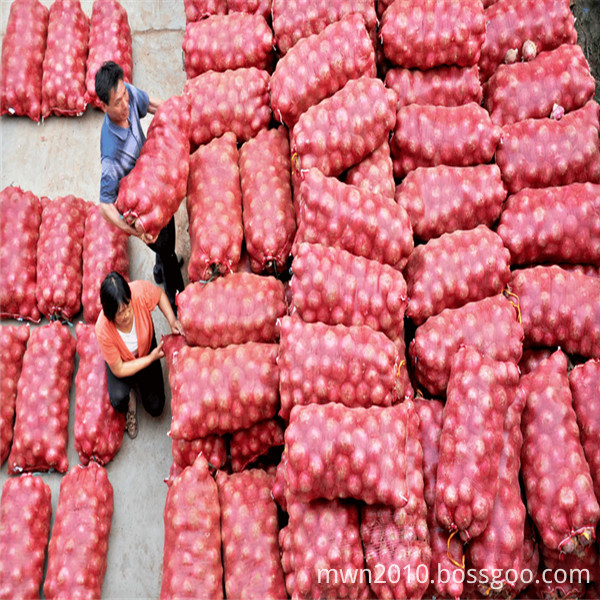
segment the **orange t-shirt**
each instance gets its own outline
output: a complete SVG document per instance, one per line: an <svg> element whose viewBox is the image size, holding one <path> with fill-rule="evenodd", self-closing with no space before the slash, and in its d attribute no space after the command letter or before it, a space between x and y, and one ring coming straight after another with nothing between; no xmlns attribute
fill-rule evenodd
<svg viewBox="0 0 600 600"><path fill-rule="evenodd" d="M131 302L134 314L138 346L138 357L148 355L151 346L154 329L151 313L158 304L161 296L161 289L147 281L139 280L130 283L131 295ZM101 310L95 326L95 332L101 352L106 362L110 365L114 364L120 356L124 362L136 359L130 351L119 334L115 324L107 319Z"/></svg>

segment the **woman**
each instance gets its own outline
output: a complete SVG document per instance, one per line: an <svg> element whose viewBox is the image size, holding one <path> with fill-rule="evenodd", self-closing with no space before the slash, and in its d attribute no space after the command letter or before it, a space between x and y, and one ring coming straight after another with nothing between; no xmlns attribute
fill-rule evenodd
<svg viewBox="0 0 600 600"><path fill-rule="evenodd" d="M177 320L166 294L162 289L146 281L134 281L129 284L118 272L110 272L101 284L100 295L102 310L96 323L95 330L101 352L106 362L108 389L111 404L116 411L124 414L127 410L126 425L127 434L133 439L137 436L136 402L132 390L136 391L146 410L152 416L159 416L162 412L165 400L164 385L160 360L164 355L162 340L157 346L151 314L157 305L165 316L174 334L183 334L181 323Z"/></svg>

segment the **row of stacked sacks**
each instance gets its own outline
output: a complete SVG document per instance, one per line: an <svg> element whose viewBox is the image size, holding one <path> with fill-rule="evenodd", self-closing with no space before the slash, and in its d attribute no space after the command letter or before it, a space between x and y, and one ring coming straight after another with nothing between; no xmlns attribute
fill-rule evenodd
<svg viewBox="0 0 600 600"><path fill-rule="evenodd" d="M427 593L451 597L583 594L586 584L543 583L561 569L587 568L590 583L600 577L595 532L600 512L596 495L600 338L600 256L598 108L591 100L594 87L565 2L523 3L415 3L368 3L274 2L271 9L273 38L258 19L246 29L244 51L235 53L236 42L217 36L226 11L204 12L205 21L189 19L184 50L191 102L211 100L206 88L243 75L246 69L270 69L269 38L280 52L269 83L271 114L291 132L277 168L267 151L280 143L264 141L268 134L287 141L284 127L247 135L234 118L243 112L235 101L220 106L193 141L198 158L190 168L188 191L192 256L201 256L200 269L190 271L191 284L177 299L186 339L167 344L172 404L173 467L166 510L162 598L183 594L276 597L282 595L281 572L291 597L420 597ZM275 190L287 245L280 260L253 257L246 217L247 150L262 145L260 181ZM212 475L216 438L283 423L284 455L260 461L236 476ZM234 530L238 544L232 551L231 514L256 515L251 478L263 481L265 511ZM209 282L216 275L233 271L245 238L255 275L237 272ZM243 474L234 510L220 497L223 483ZM275 511L266 494L274 463L279 463L270 490L286 516L274 527ZM291 253L291 283L281 286L263 272L280 273ZM196 445L209 460L189 454L183 471L179 451ZM361 569L377 573L384 567L384 583L368 582ZM372 45L375 9L382 18L377 48ZM282 443L262 434L259 453ZM219 236L228 249L212 254L201 241L218 248ZM246 539L263 549L251 559ZM270 524L255 541L256 522ZM568 373L566 351L578 366ZM539 583L528 588L527 569ZM466 568L476 577L463 586ZM287 185L291 168L291 212ZM236 169L235 140L241 145Z"/></svg>
<svg viewBox="0 0 600 600"><path fill-rule="evenodd" d="M105 61L114 60L122 66L126 81L131 82L133 65L131 32L126 12L117 0L94 0L90 19L83 11L79 0L55 0L49 9L37 0L12 0L7 28L2 45L2 82L0 86L0 113L26 116L36 121L51 115L78 116L84 113L87 105L101 107L95 92L95 74Z"/></svg>
<svg viewBox="0 0 600 600"><path fill-rule="evenodd" d="M49 599L70 598L100 598L107 565L108 544L113 514L113 489L105 469L95 461L86 466L76 465L62 478L54 523L50 535L52 514L51 490L41 477L26 474L8 479L3 486L0 502L0 597L8 599L19 598L39 598L43 583L44 596Z"/></svg>
<svg viewBox="0 0 600 600"><path fill-rule="evenodd" d="M69 410L69 400L77 353L79 360L75 375L75 403L74 446L81 463L87 465L91 460L103 465L112 460L121 447L124 428L124 416L114 411L109 400L106 378L106 367L97 342L93 325L77 323L75 339L68 327L58 322L29 329L29 325L3 326L0 330L0 465L8 459L8 472L12 475L28 472L68 472L67 454Z"/></svg>
<svg viewBox="0 0 600 600"><path fill-rule="evenodd" d="M101 214L100 207L72 195L50 199L46 197L39 198L32 193L10 185L0 192L0 211L3 217L0 226L0 235L3 250L0 259L2 278L0 285L0 317L40 322L41 317L70 321L83 309L83 317L87 323L94 324L100 312L100 285L106 274L113 270L128 278L129 268L128 240L125 234L108 223Z"/></svg>

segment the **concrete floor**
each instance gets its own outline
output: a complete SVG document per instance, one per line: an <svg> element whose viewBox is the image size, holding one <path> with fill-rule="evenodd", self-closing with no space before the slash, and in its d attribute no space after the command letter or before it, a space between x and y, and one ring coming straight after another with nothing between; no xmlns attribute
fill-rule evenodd
<svg viewBox="0 0 600 600"><path fill-rule="evenodd" d="M139 406L139 436L133 441L125 435L120 452L106 468L114 490L115 507L109 544L107 569L101 596L107 599L157 598L160 592L164 535L163 516L167 487L163 480L168 474L171 463L170 439L167 435L171 420L170 391L167 384L167 402L163 416L154 420ZM1 117L0 122L1 164L0 171L0 189L13 183L38 195L54 197L73 194L92 202L98 202L100 174L99 140L103 113L90 108L79 118L51 117L39 125L24 117ZM186 76L182 69L181 48L185 27L183 0L120 0L128 14L133 36L134 84L155 97L163 99L182 92ZM154 254L137 239L130 239L130 279L151 279ZM184 204L177 213L178 251L188 258L187 217ZM73 443L74 409L74 382L71 393L68 454L70 467L79 464ZM51 473L41 475L52 491L53 522L58 502L61 474ZM0 0L0 28L4 36L10 7L9 0ZM169 333L166 321L158 309L154 315L157 334ZM6 462L0 470L0 486L8 479ZM92 0L81 1L85 13L91 17ZM146 129L152 119L149 115L143 120ZM43 5L51 6L52 0L42 0ZM163 358L163 369L166 383L168 379Z"/></svg>

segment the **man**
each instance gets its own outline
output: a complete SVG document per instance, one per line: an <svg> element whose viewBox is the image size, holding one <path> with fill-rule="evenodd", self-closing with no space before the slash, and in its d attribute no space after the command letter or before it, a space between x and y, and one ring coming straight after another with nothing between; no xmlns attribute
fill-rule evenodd
<svg viewBox="0 0 600 600"><path fill-rule="evenodd" d="M145 233L138 232L132 225L127 223L114 205L117 198L120 180L131 171L136 162L146 138L143 132L140 121L147 113L154 114L162 102L150 97L147 93L125 82L122 67L109 60L98 70L95 80L95 89L105 115L101 133L101 155L102 171L100 191L101 213L107 221L128 234L138 237L156 253L156 262L153 273L157 283L164 283L167 296L175 312L175 294L184 289L181 271L181 264L175 253L175 224L174 217L155 239Z"/></svg>

